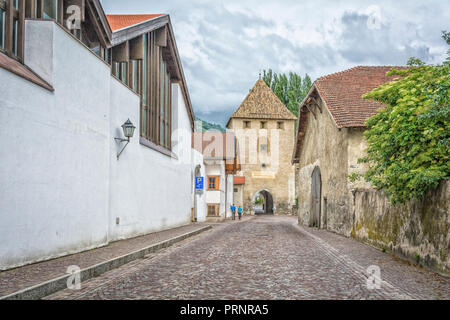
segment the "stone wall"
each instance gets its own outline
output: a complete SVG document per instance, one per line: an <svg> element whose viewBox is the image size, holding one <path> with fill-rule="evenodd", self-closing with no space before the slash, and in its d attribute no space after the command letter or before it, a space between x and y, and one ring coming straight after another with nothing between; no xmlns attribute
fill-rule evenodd
<svg viewBox="0 0 450 320"><path fill-rule="evenodd" d="M412 262L429 268L442 273L450 274L450 210L449 206L450 198L450 181L441 183L436 190L428 192L423 201L413 201L407 204L393 206L381 191L362 189L355 190L352 195L352 209L355 217L353 225L352 236L357 239L393 253Z"/></svg>
<svg viewBox="0 0 450 320"><path fill-rule="evenodd" d="M299 223L303 225L309 226L310 222L311 194L311 183L313 170L318 166L320 170L322 185L322 195L321 203L322 209L321 228L326 228L331 231L349 236L351 231L351 215L349 214L348 187L347 183L348 173L348 154L347 150L349 133L347 129L338 130L325 105L321 101L322 112L317 108L315 117L311 112L308 116L307 124L308 128L305 135L300 157L298 180L298 201Z"/></svg>

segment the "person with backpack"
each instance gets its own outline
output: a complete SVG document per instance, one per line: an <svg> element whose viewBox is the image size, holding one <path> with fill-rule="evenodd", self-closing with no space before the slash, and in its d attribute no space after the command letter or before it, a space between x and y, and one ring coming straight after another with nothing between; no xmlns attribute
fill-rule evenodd
<svg viewBox="0 0 450 320"><path fill-rule="evenodd" d="M239 206L238 211L239 220L241 220L242 216L243 210L241 206Z"/></svg>

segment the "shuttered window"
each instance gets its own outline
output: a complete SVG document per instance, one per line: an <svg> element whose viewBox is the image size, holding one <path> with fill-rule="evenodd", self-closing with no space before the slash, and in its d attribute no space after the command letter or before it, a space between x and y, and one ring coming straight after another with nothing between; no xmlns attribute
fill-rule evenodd
<svg viewBox="0 0 450 320"><path fill-rule="evenodd" d="M217 204L208 204L207 207L207 215L211 217L215 217L219 215L219 205Z"/></svg>
<svg viewBox="0 0 450 320"><path fill-rule="evenodd" d="M208 191L216 191L220 189L219 181L219 177L217 176L209 176L208 179Z"/></svg>

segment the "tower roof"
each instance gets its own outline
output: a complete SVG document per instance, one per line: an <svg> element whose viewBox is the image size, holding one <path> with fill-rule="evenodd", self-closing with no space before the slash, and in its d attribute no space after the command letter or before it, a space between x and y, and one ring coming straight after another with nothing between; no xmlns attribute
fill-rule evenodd
<svg viewBox="0 0 450 320"><path fill-rule="evenodd" d="M280 100L267 85L263 79L259 79L251 90L238 109L234 113L231 118L271 119L282 120L296 120L296 117L291 112Z"/></svg>

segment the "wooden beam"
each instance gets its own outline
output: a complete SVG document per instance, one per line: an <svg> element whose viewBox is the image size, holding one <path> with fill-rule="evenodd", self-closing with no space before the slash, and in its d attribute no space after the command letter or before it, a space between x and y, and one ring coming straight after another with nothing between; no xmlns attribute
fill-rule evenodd
<svg viewBox="0 0 450 320"><path fill-rule="evenodd" d="M164 27L157 29L154 34L155 34L156 40L156 45L160 46L161 47L166 47L167 45L167 29L165 25Z"/></svg>
<svg viewBox="0 0 450 320"><path fill-rule="evenodd" d="M315 119L317 119L316 113L315 113L313 109L309 107L309 104L306 104L307 109L313 114Z"/></svg>
<svg viewBox="0 0 450 320"><path fill-rule="evenodd" d="M143 36L140 36L129 41L129 58L133 60L139 60L143 59L144 50L143 46L144 42L143 40Z"/></svg>
<svg viewBox="0 0 450 320"><path fill-rule="evenodd" d="M112 62L128 62L129 60L129 45L128 41L125 42L112 48Z"/></svg>
<svg viewBox="0 0 450 320"><path fill-rule="evenodd" d="M97 18L96 19L95 11L90 2L91 1L87 1L87 12L88 10L89 19L96 33L101 45L104 47L109 47L109 42L103 31L102 27L101 27Z"/></svg>
<svg viewBox="0 0 450 320"><path fill-rule="evenodd" d="M312 100L313 103L317 106L320 111L321 114L322 112L322 108L319 102L320 101L317 101L316 97L313 97Z"/></svg>
<svg viewBox="0 0 450 320"><path fill-rule="evenodd" d="M26 4L25 13L26 18L36 18L35 14L36 10L36 1L32 0L26 0Z"/></svg>

